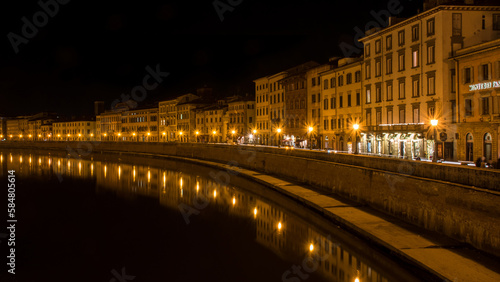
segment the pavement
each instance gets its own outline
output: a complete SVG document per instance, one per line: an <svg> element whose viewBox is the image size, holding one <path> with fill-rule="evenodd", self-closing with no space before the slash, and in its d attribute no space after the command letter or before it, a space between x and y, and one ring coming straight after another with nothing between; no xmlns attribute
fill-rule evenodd
<svg viewBox="0 0 500 282"><path fill-rule="evenodd" d="M288 181L254 171L241 168L236 168L239 175L251 179L274 189L317 211L356 235L389 250L397 256L425 269L437 276L444 281L500 281L500 264L498 259L485 254L443 235L432 233L366 207L361 206L334 197ZM180 159L226 170L235 170L235 167L214 162L175 157Z"/></svg>

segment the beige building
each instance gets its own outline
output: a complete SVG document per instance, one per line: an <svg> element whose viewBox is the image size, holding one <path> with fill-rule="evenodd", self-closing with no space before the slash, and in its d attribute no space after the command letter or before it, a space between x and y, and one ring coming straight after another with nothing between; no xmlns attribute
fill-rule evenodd
<svg viewBox="0 0 500 282"><path fill-rule="evenodd" d="M115 133L117 140L121 141L144 142L158 142L160 139L158 115L158 106L153 108L146 108L131 110L123 112L121 126L120 130Z"/></svg>
<svg viewBox="0 0 500 282"><path fill-rule="evenodd" d="M18 117L6 120L6 122L7 140L12 141L17 141L28 140L27 133L28 135L28 121L30 117L26 116L20 116Z"/></svg>
<svg viewBox="0 0 500 282"><path fill-rule="evenodd" d="M361 130L364 134L362 138L362 152L396 156L410 159L419 157L430 158L434 150L434 139L430 123L431 119L438 119L440 135L444 141L438 148L438 158L457 160L457 115L458 111L456 93L454 86L456 78L454 62L448 60L454 51L498 38L500 34L498 26L500 6L470 6L442 5L430 9L402 21L390 21L389 26L381 30L371 29L360 41L364 44L363 87L363 118Z"/></svg>
<svg viewBox="0 0 500 282"><path fill-rule="evenodd" d="M336 66L332 69L321 73L321 80L323 81L321 87L321 120L318 125L321 138L322 138L322 148L339 151L354 152L355 150L354 146L357 132L352 129L354 124L359 124L362 119L362 104L361 100L362 84L361 74L362 64L362 58L345 58L339 59L333 59Z"/></svg>
<svg viewBox="0 0 500 282"><path fill-rule="evenodd" d="M270 145L271 139L270 141L271 132L271 122L269 112L269 77L263 77L257 79L253 81L255 84L255 94L256 122L255 127L256 133L254 137L256 144Z"/></svg>
<svg viewBox="0 0 500 282"><path fill-rule="evenodd" d="M229 120L228 127L228 133L235 142L241 143L248 143L253 142L253 138L249 137L254 134L252 132L255 127L255 100L253 96L251 97L242 97L237 100L228 103L228 107L227 116ZM232 132L236 132L233 134Z"/></svg>
<svg viewBox="0 0 500 282"><path fill-rule="evenodd" d="M309 140L311 140L313 144L308 144L314 148L321 148L324 144L320 141L324 139L323 138L323 132L322 128L321 119L323 113L321 108L323 95L322 97L323 80L321 77L321 73L325 72L333 68L331 64L324 64L319 66L312 68L307 72L307 79L308 83L307 92L307 116L306 123L305 127L314 129L309 133ZM328 87L328 83L326 86Z"/></svg>
<svg viewBox="0 0 500 282"><path fill-rule="evenodd" d="M53 131L53 136L50 140L57 141L88 141L95 140L96 130L96 122L89 120L82 120L78 121L56 122L52 123Z"/></svg>
<svg viewBox="0 0 500 282"><path fill-rule="evenodd" d="M199 96L189 93L171 100L163 101L159 101L159 120L160 142L166 142L175 141L177 134L177 104L186 102L200 98Z"/></svg>
<svg viewBox="0 0 500 282"><path fill-rule="evenodd" d="M271 145L278 145L279 141L283 142L285 131L285 92L283 87L280 82L281 79L285 78L286 74L285 72L281 72L276 74L268 76L269 88L269 107L270 129ZM278 135L277 129L280 128L282 132Z"/></svg>
<svg viewBox="0 0 500 282"><path fill-rule="evenodd" d="M196 118L197 118L197 110L211 104L211 103L206 100L202 98L178 103L176 107L177 115L176 141L183 142L196 142L199 137L196 133L200 130L197 126L198 126ZM209 124L205 126L210 127L214 124ZM216 131L216 135L220 134L220 131ZM213 115L212 118L216 118Z"/></svg>
<svg viewBox="0 0 500 282"><path fill-rule="evenodd" d="M228 124L229 120L227 117L228 106L220 100L219 104L211 105L196 109L194 113L196 123L194 129L192 142L202 142L217 143L226 142L231 139L228 129Z"/></svg>
<svg viewBox="0 0 500 282"><path fill-rule="evenodd" d="M458 160L469 161L475 161L476 159L484 156L489 163L496 162L499 157L500 115L500 38L496 40L485 42L462 49L456 51L452 58L457 70L457 98L458 104L457 122L458 131L456 135L457 145ZM500 32L500 24L498 27Z"/></svg>
<svg viewBox="0 0 500 282"><path fill-rule="evenodd" d="M128 108L123 107L110 111L106 111L96 116L96 135L97 141L118 141L119 139L118 133L121 132L122 124L122 119L124 119L124 113Z"/></svg>

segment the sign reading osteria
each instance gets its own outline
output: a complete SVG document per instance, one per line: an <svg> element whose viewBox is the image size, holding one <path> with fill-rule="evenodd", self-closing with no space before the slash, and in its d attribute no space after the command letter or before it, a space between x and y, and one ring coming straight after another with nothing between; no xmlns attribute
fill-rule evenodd
<svg viewBox="0 0 500 282"><path fill-rule="evenodd" d="M493 82L488 82L480 83L469 85L469 91L474 91L486 89L493 88L500 88L500 81L491 81Z"/></svg>

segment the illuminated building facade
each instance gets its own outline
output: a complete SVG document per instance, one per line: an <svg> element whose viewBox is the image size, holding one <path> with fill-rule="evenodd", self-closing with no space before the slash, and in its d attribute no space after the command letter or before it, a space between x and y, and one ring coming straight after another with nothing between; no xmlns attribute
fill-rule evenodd
<svg viewBox="0 0 500 282"><path fill-rule="evenodd" d="M498 25L500 6L466 6L444 5L432 8L407 19L397 22L391 19L387 28L370 30L360 40L364 45L363 84L363 120L361 130L364 135L361 146L363 152L372 153L410 159L421 157L430 158L436 147L438 159L457 160L457 116L458 112L455 83L457 78L454 63L448 59L454 51L500 37ZM430 121L434 119L438 121L440 132L439 136L433 136ZM439 139L436 146L434 139Z"/></svg>
<svg viewBox="0 0 500 282"><path fill-rule="evenodd" d="M159 121L160 141L165 142L175 141L177 133L177 104L186 102L200 98L199 96L189 93L178 97L174 99L159 102Z"/></svg>
<svg viewBox="0 0 500 282"><path fill-rule="evenodd" d="M307 115L308 103L307 90L308 84L307 75L307 71L319 65L317 62L310 61L285 71L286 75L280 82L285 92L285 124L287 136L291 145L300 146L307 146L307 140L308 136L307 131Z"/></svg>
<svg viewBox="0 0 500 282"><path fill-rule="evenodd" d="M158 122L158 107L153 108L147 108L125 111L122 116L121 130L117 134L118 140L122 141L145 142L158 142L160 139L159 135Z"/></svg>
<svg viewBox="0 0 500 282"><path fill-rule="evenodd" d="M96 122L90 120L86 121L84 120L82 121L54 122L52 125L53 129L53 135L51 140L56 141L88 141L95 140L96 132Z"/></svg>
<svg viewBox="0 0 500 282"><path fill-rule="evenodd" d="M321 92L323 83L323 81L321 77L321 73L330 70L333 66L330 64L324 64L313 68L307 71L307 79L308 83L307 92L307 117L306 126L307 128L312 127L313 131L308 134L311 134L310 139L313 143L313 148L323 148L324 144L320 141L323 139L323 131L321 125L322 113L321 102L323 97Z"/></svg>
<svg viewBox="0 0 500 282"><path fill-rule="evenodd" d="M96 116L96 133L97 141L118 141L119 139L118 133L121 132L122 125L122 121L124 113L128 108L122 107L124 108L118 108L111 111L107 111Z"/></svg>
<svg viewBox="0 0 500 282"><path fill-rule="evenodd" d="M322 133L323 144L323 148L341 151L353 152L356 136L359 132L353 130L353 125L359 123L362 118L362 104L361 99L362 83L361 72L362 58L343 58L341 59L335 58L335 68L321 73L321 78L322 82L321 89L321 120L318 126Z"/></svg>
<svg viewBox="0 0 500 282"><path fill-rule="evenodd" d="M251 97L242 97L234 101L228 102L228 110L226 114L229 120L228 127L228 133L232 139L234 137L234 141L240 143L246 143L250 142L250 136L255 126L255 100L253 96ZM233 131L235 132L233 135Z"/></svg>
<svg viewBox="0 0 500 282"><path fill-rule="evenodd" d="M214 143L227 142L231 136L228 136L228 120L226 116L226 113L229 107L223 103L218 103L220 104L206 106L198 109L193 113L195 116L196 121L196 125L193 133L192 134L197 138L199 142L207 142ZM197 131L200 134L196 134Z"/></svg>
<svg viewBox="0 0 500 282"><path fill-rule="evenodd" d="M257 79L253 81L255 84L255 94L256 122L256 133L254 137L257 144L268 145L270 144L271 123L269 115L269 77L263 77Z"/></svg>
<svg viewBox="0 0 500 282"><path fill-rule="evenodd" d="M459 110L457 114L458 130L456 137L457 141L459 160L472 161L484 156L489 163L496 161L500 156L499 140L500 128L500 38L492 41L482 43L459 50L458 49L452 59L457 69L457 98Z"/></svg>

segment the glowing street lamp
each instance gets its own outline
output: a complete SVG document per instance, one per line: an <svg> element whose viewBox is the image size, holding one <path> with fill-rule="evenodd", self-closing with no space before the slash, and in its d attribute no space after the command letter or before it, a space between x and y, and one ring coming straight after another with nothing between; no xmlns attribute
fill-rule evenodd
<svg viewBox="0 0 500 282"><path fill-rule="evenodd" d="M198 144L198 139L199 131L196 131L195 133L196 137L196 141Z"/></svg>
<svg viewBox="0 0 500 282"><path fill-rule="evenodd" d="M431 119L431 126L433 127L434 133L434 149L433 158L432 162L437 162L437 129L438 121L437 119L433 119L432 121Z"/></svg>
<svg viewBox="0 0 500 282"><path fill-rule="evenodd" d="M232 142L234 142L234 134L237 132L234 130L231 131L232 135Z"/></svg>
<svg viewBox="0 0 500 282"><path fill-rule="evenodd" d="M255 129L253 130L254 140L254 146L256 146L256 142L257 134L256 136L257 130Z"/></svg>
<svg viewBox="0 0 500 282"><path fill-rule="evenodd" d="M281 145L281 140L280 135L282 130L280 129L282 128L278 128L277 130L278 136L278 146L280 149Z"/></svg>
<svg viewBox="0 0 500 282"><path fill-rule="evenodd" d="M355 132L355 152L353 153L357 154L358 152L358 136L359 124L355 123L357 124L353 124L353 128Z"/></svg>
<svg viewBox="0 0 500 282"><path fill-rule="evenodd" d="M214 145L216 143L215 140L215 136L217 132L215 130L211 133L213 133L213 139Z"/></svg>
<svg viewBox="0 0 500 282"><path fill-rule="evenodd" d="M308 129L309 136L310 146L310 150L312 150L312 133L314 129L312 126L309 126Z"/></svg>

